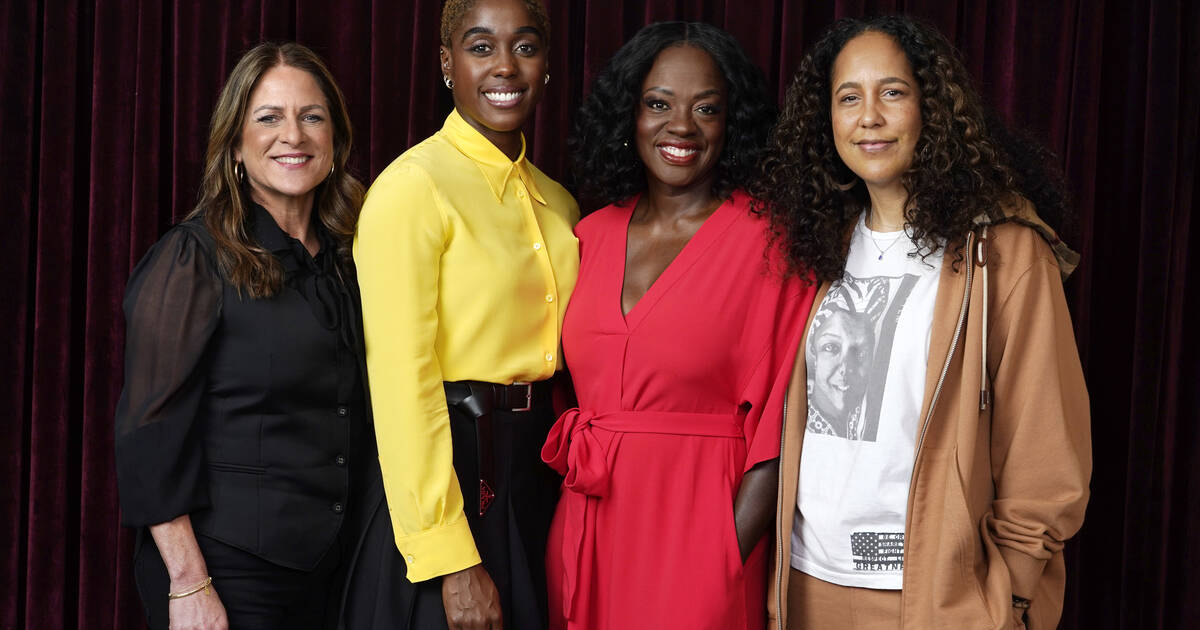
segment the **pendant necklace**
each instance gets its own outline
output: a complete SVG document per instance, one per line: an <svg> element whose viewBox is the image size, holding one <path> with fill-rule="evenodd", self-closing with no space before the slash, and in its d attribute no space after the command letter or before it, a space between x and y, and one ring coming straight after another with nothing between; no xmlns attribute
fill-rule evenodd
<svg viewBox="0 0 1200 630"><path fill-rule="evenodd" d="M885 253L898 243L899 241L903 240L903 236L897 236L887 247L881 248L873 235L873 232L868 229L868 237L879 254L877 260L882 260Z"/></svg>

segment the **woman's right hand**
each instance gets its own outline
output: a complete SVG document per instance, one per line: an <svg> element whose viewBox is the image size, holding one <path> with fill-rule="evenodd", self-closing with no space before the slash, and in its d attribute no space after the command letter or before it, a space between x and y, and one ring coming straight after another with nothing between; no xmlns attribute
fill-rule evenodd
<svg viewBox="0 0 1200 630"><path fill-rule="evenodd" d="M149 529L166 567L170 582L169 593L183 593L191 590L208 578L209 574L188 515L184 514L170 521L153 525ZM168 630L228 630L229 626L225 609L214 587L210 583L208 588L184 597L168 600Z"/></svg>
<svg viewBox="0 0 1200 630"><path fill-rule="evenodd" d="M481 563L463 570L443 576L442 593L446 616L450 630L503 630L503 621L498 592L492 580Z"/></svg>
<svg viewBox="0 0 1200 630"><path fill-rule="evenodd" d="M207 589L188 596L170 600L168 611L168 630L230 630L224 607L217 593L210 585ZM181 592L195 586L196 582L189 584L176 584L172 581L171 592Z"/></svg>

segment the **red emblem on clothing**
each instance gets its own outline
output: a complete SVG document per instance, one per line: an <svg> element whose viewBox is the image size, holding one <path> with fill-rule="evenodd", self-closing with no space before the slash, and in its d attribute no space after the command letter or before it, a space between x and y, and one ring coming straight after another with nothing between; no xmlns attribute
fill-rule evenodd
<svg viewBox="0 0 1200 630"><path fill-rule="evenodd" d="M494 499L495 495L494 493L485 481L481 479L480 484L479 509L479 515L482 517L487 511Z"/></svg>

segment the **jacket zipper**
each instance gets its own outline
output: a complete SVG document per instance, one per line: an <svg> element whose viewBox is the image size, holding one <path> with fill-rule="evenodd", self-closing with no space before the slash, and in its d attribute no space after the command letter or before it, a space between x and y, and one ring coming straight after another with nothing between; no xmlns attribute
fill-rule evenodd
<svg viewBox="0 0 1200 630"><path fill-rule="evenodd" d="M785 630L784 621L787 612L783 609L782 580L784 562L782 556L783 546L782 537L784 530L783 521L787 520L785 516L777 526L776 541L776 578L777 618L780 630ZM783 500L783 479L784 475L783 452L786 442L787 413L789 392L785 392L785 397L783 401L783 411L781 427L781 455L777 483L777 505L781 505ZM804 360L802 355L798 360Z"/></svg>
<svg viewBox="0 0 1200 630"><path fill-rule="evenodd" d="M915 454L913 470L910 474L909 491L909 504L906 516L906 532L911 524L912 511L911 501L917 469L916 463L919 459L929 424L931 420L953 357L957 349L965 322L971 293L974 265L974 259L970 256L973 233L968 233L965 251L969 254L963 258L967 266L965 288L958 320L949 350L947 354L936 386L931 398L930 406L924 419L919 437ZM906 550L908 541L906 539Z"/></svg>
<svg viewBox="0 0 1200 630"><path fill-rule="evenodd" d="M964 261L968 265L965 288L958 320L950 348L947 354L936 386L932 396L930 406L923 423L917 446L914 462L919 458L927 430L949 369L952 358L957 348L966 317L973 277L974 260L968 256ZM968 233L966 251L970 252L973 233ZM916 465L910 475L910 489L915 478Z"/></svg>

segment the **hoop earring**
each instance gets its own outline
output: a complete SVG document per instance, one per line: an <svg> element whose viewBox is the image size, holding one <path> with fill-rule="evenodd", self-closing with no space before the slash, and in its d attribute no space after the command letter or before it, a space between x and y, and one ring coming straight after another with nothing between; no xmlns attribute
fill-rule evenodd
<svg viewBox="0 0 1200 630"><path fill-rule="evenodd" d="M336 165L335 164L331 164L331 168L329 173L328 178L332 178L334 174Z"/></svg>
<svg viewBox="0 0 1200 630"><path fill-rule="evenodd" d="M546 73L544 77L544 85L548 85L550 81L550 74Z"/></svg>
<svg viewBox="0 0 1200 630"><path fill-rule="evenodd" d="M245 171L243 163L240 161L236 161L234 169L235 176L239 183L244 182L245 176Z"/></svg>
<svg viewBox="0 0 1200 630"><path fill-rule="evenodd" d="M443 79L445 84L447 88L452 90L454 85L454 83L452 79L448 76L444 75Z"/></svg>
<svg viewBox="0 0 1200 630"><path fill-rule="evenodd" d="M857 185L858 181L857 179L851 179L851 181L844 183L833 181L831 177L831 180L835 187L842 192L846 192L852 189Z"/></svg>
<svg viewBox="0 0 1200 630"><path fill-rule="evenodd" d="M836 173L829 173L828 178L829 182L837 189L842 192L846 192L855 187L860 180L848 167L844 169L849 173L849 181L844 183L836 180ZM835 167L834 171L840 170Z"/></svg>

